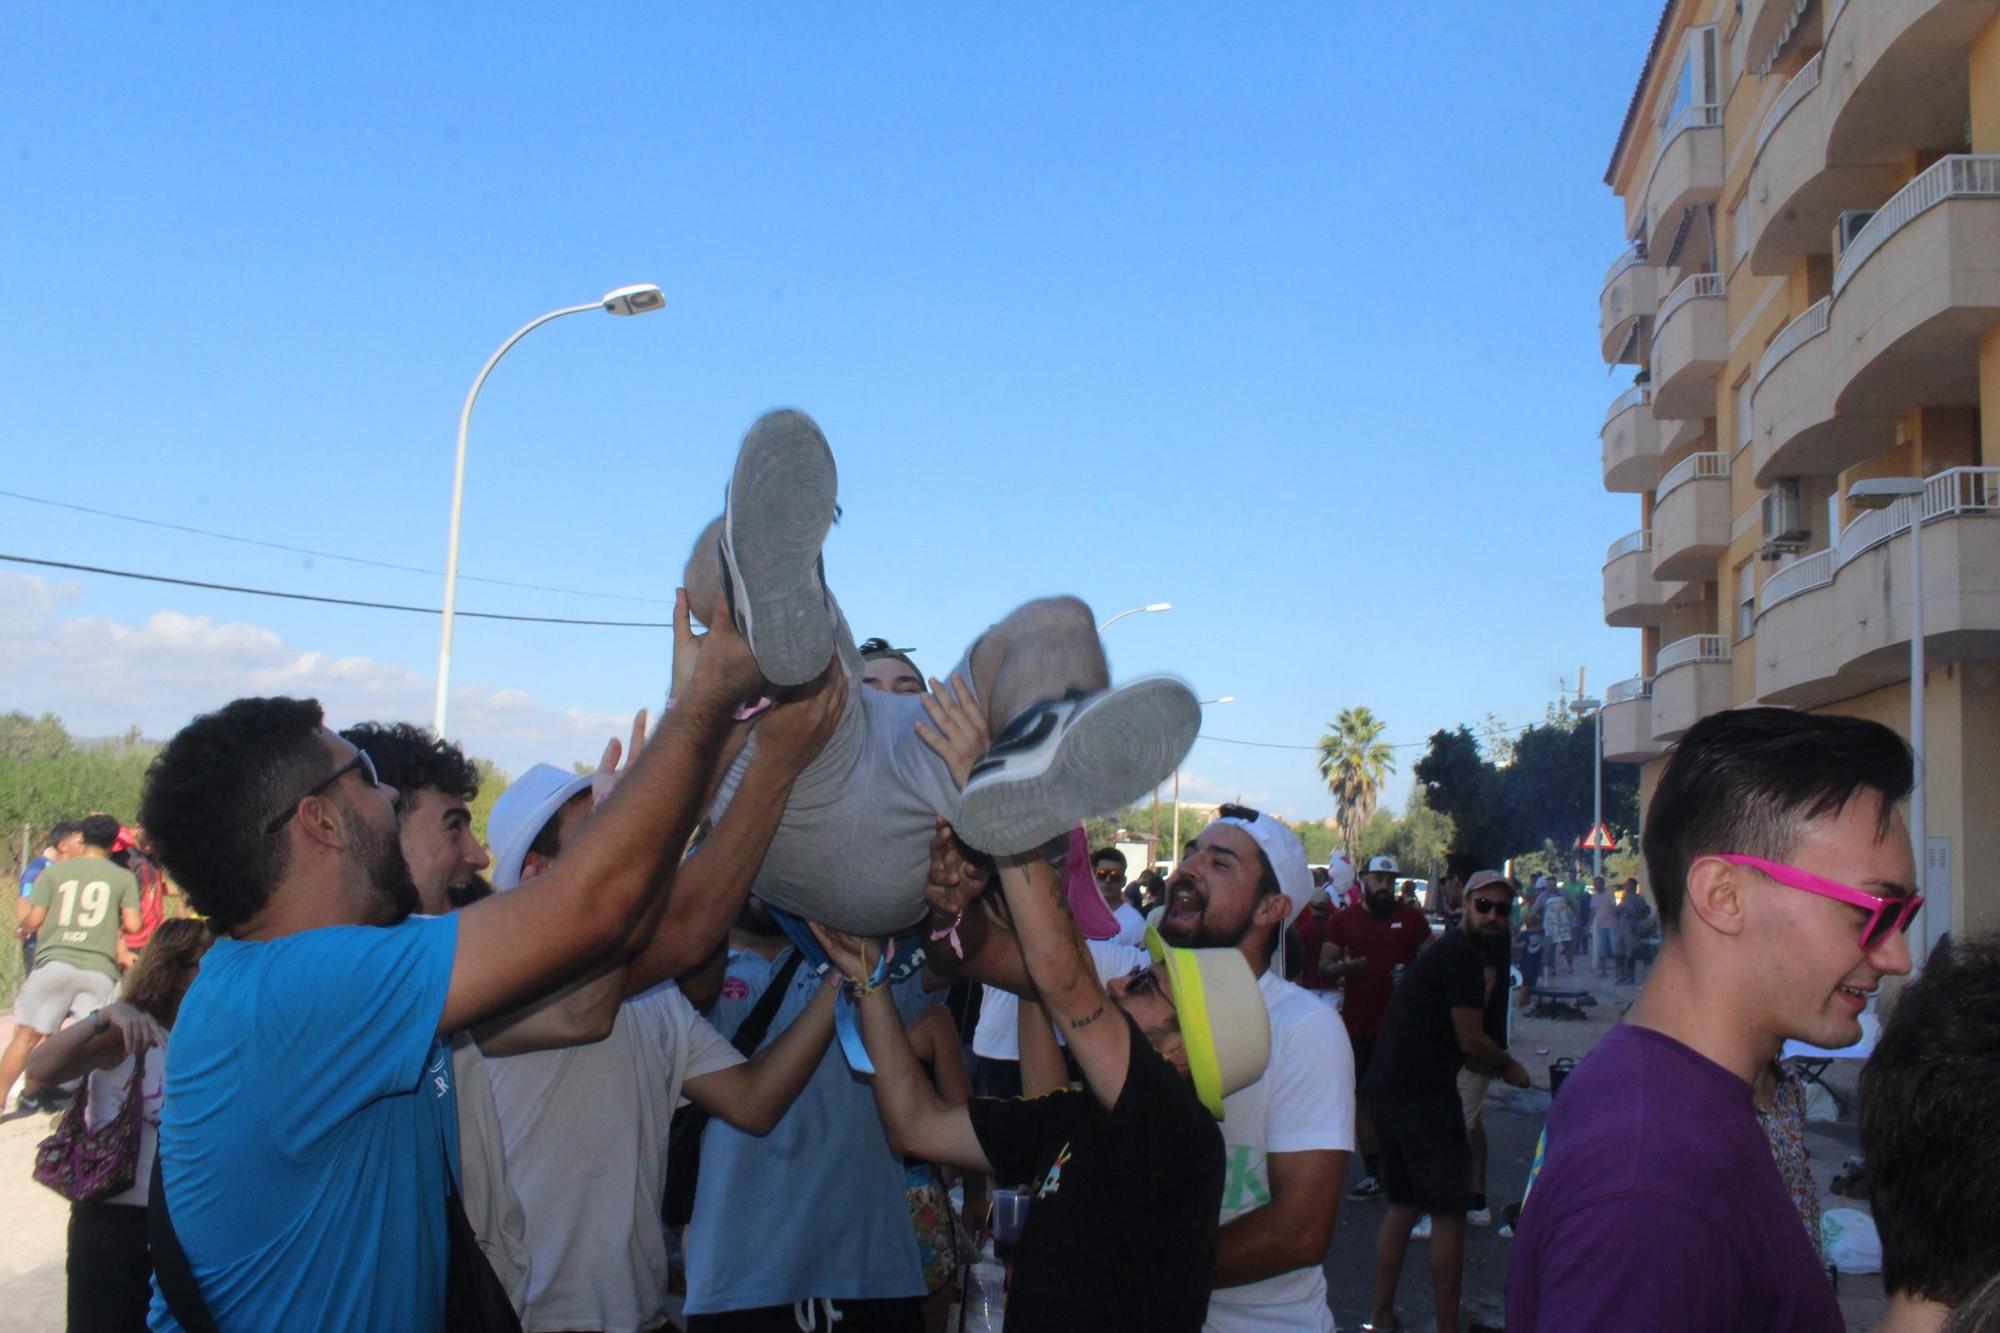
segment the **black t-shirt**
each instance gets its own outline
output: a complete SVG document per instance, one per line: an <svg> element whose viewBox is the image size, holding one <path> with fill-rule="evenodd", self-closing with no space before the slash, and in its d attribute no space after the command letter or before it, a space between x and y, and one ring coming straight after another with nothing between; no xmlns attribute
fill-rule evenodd
<svg viewBox="0 0 2000 1333"><path fill-rule="evenodd" d="M1384 1099L1439 1099L1456 1096L1456 1075L1463 1061L1450 1011L1455 1008L1485 1010L1484 958L1477 944L1462 931L1453 928L1418 956L1394 991L1362 1090L1368 1096Z"/></svg>
<svg viewBox="0 0 2000 1333"><path fill-rule="evenodd" d="M1007 1301L1007 1325L1032 1330L1200 1330L1215 1272L1217 1222L1224 1181L1224 1146L1217 1124L1183 1079L1122 1013L1132 1037L1126 1084L1108 1113L1088 1090L1069 1089L1038 1098L973 1098L968 1105L973 1128L998 1182L1026 1182L1031 1200Z"/></svg>
<svg viewBox="0 0 2000 1333"><path fill-rule="evenodd" d="M1503 1050L1508 1047L1508 1007L1511 996L1512 941L1510 935L1503 934L1494 936L1476 935L1468 936L1482 955L1484 967L1494 972L1494 985L1484 1004L1484 1029L1488 1037Z"/></svg>

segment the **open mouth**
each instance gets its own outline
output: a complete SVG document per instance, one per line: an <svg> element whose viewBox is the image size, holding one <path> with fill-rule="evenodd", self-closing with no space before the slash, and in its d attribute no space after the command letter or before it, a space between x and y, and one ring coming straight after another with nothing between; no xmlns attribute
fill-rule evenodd
<svg viewBox="0 0 2000 1333"><path fill-rule="evenodd" d="M1864 1004L1876 994L1877 988L1873 987L1866 989L1845 985L1839 985L1836 989L1841 993L1857 1000Z"/></svg>

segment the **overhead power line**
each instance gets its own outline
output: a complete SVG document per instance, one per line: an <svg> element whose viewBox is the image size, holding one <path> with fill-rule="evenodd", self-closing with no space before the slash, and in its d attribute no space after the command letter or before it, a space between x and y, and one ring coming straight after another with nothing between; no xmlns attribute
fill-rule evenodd
<svg viewBox="0 0 2000 1333"><path fill-rule="evenodd" d="M298 601L427 615L441 615L440 608L387 603L217 583L0 553L0 561L178 586ZM642 622L538 616L458 610L455 614L462 617L511 622L608 627L671 629L671 622Z"/></svg>
<svg viewBox="0 0 2000 1333"><path fill-rule="evenodd" d="M1318 752L1319 746L1314 744L1274 743L1213 736L1204 733L1198 735L1197 739L1257 748ZM1538 723L1528 723L1515 726L1489 729L1476 733L1476 740L1518 733ZM1427 748L1430 743L1426 741L1391 743L1389 749Z"/></svg>
<svg viewBox="0 0 2000 1333"><path fill-rule="evenodd" d="M441 570L309 548L228 533L132 514L98 508L0 488L0 497L172 531L250 546L388 570L443 577ZM461 581L528 590L670 606L672 598L649 597L570 588L460 574Z"/></svg>

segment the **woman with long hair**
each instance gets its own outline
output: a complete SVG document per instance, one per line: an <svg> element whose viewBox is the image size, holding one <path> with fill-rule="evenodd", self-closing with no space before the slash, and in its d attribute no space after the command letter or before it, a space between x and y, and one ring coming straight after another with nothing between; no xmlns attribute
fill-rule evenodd
<svg viewBox="0 0 2000 1333"><path fill-rule="evenodd" d="M146 1329L152 1270L146 1240L146 1209L162 1094L166 1041L181 1001L214 937L207 922L179 919L162 922L124 983L122 999L65 1028L38 1046L28 1062L28 1077L48 1086L84 1077L85 1121L93 1132L121 1113L136 1061L141 1069L137 1171L132 1187L103 1200L72 1204L68 1236L68 1327L71 1333Z"/></svg>

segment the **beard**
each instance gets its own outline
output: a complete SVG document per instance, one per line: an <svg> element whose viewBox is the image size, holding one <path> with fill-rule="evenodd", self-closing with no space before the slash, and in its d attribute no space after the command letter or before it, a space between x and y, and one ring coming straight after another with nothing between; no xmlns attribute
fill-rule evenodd
<svg viewBox="0 0 2000 1333"><path fill-rule="evenodd" d="M1208 898L1188 880L1176 878L1166 885L1166 911L1158 925L1162 939L1169 945L1179 948L1234 948L1240 945L1250 931L1254 905L1242 915L1242 919L1234 923L1219 920L1211 915L1211 904ZM1172 924L1175 894L1185 888L1199 899L1199 919L1193 926Z"/></svg>
<svg viewBox="0 0 2000 1333"><path fill-rule="evenodd" d="M1394 890L1377 892L1369 892L1364 895L1363 901L1366 908L1370 913L1380 918L1386 918L1393 912L1396 900Z"/></svg>
<svg viewBox="0 0 2000 1333"><path fill-rule="evenodd" d="M408 918L419 906L419 895L401 848L399 835L393 826L384 832L369 825L343 803L342 808L343 822L361 866L372 899L384 913L382 924L395 925Z"/></svg>

